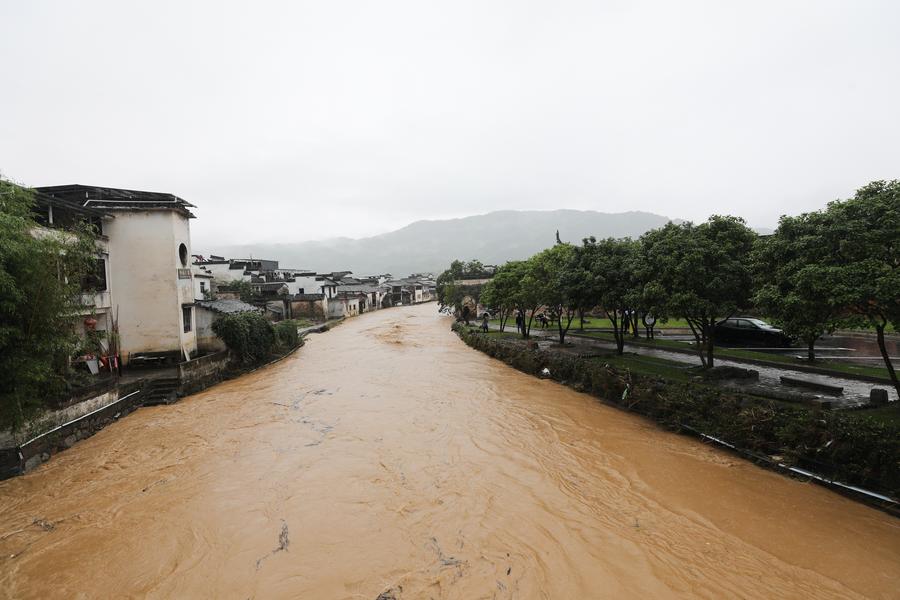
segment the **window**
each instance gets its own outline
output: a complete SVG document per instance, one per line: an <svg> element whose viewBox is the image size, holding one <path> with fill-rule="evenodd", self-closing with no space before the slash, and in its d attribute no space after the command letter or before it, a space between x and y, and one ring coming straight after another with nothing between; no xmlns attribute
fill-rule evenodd
<svg viewBox="0 0 900 600"><path fill-rule="evenodd" d="M179 258L181 263L183 267L187 267L188 263L188 253L186 245L183 243L181 243L178 248Z"/></svg>
<svg viewBox="0 0 900 600"><path fill-rule="evenodd" d="M192 307L188 306L182 306L183 318L183 329L185 333L192 331Z"/></svg>
<svg viewBox="0 0 900 600"><path fill-rule="evenodd" d="M81 286L83 292L90 293L102 292L107 290L106 266L105 259L100 258L95 260L91 270L82 277Z"/></svg>
<svg viewBox="0 0 900 600"><path fill-rule="evenodd" d="M206 282L202 281L200 283L200 290L202 294L206 292Z"/></svg>

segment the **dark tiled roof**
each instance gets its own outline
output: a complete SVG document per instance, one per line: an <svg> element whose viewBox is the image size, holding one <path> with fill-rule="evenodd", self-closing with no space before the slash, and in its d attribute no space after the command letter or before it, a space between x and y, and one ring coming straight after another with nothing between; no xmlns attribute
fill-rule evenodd
<svg viewBox="0 0 900 600"><path fill-rule="evenodd" d="M96 216L111 216L108 211L95 207L86 207L75 201L65 197L55 197L37 190L35 193L35 200L38 207L45 207L52 204L55 207L60 207L78 214Z"/></svg>
<svg viewBox="0 0 900 600"><path fill-rule="evenodd" d="M228 314L246 312L260 312L261 309L240 300L232 299L218 299L216 300L200 300L195 303L199 306L223 314Z"/></svg>
<svg viewBox="0 0 900 600"><path fill-rule="evenodd" d="M74 184L75 185L46 186L35 188L39 193L58 198L62 198L78 203L84 207L113 211L118 210L173 210L181 213L190 218L195 218L190 210L194 205L173 194Z"/></svg>
<svg viewBox="0 0 900 600"><path fill-rule="evenodd" d="M296 294L291 298L296 301L319 301L325 299L325 295L321 293L307 294Z"/></svg>

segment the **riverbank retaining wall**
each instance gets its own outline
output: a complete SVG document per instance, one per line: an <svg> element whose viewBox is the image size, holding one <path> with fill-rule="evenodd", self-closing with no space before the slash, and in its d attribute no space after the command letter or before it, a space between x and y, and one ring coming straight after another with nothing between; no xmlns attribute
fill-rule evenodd
<svg viewBox="0 0 900 600"><path fill-rule="evenodd" d="M56 403L38 418L15 432L10 431L0 432L0 480L27 472L57 453L92 435L116 420L143 406L145 401L152 402L151 396L154 389L154 370L147 369L147 377L123 383L115 377L98 382L78 391L64 401ZM226 379L237 377L283 359L301 347L303 343L301 336L301 342L287 352L261 365L251 367L235 365L230 352L225 350L177 364L177 396L181 397L199 392ZM309 328L303 332L304 336L312 331L325 332L341 321Z"/></svg>
<svg viewBox="0 0 900 600"><path fill-rule="evenodd" d="M224 379L231 363L231 357L228 349L219 352L178 364L178 375L180 382L179 395L190 395L216 384Z"/></svg>
<svg viewBox="0 0 900 600"><path fill-rule="evenodd" d="M52 454L70 447L79 441L92 435L116 420L142 406L144 382L140 380L124 385L118 385L98 395L63 408L47 412L41 418L15 433L5 432L0 453L0 480L28 471L48 459Z"/></svg>

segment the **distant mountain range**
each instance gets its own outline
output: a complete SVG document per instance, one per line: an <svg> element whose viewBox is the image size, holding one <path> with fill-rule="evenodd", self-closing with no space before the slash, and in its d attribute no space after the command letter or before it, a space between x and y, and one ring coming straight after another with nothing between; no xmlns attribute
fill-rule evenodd
<svg viewBox="0 0 900 600"><path fill-rule="evenodd" d="M502 211L456 219L418 221L395 231L362 239L339 238L321 241L217 247L208 249L209 253L234 258L262 258L279 260L281 267L310 269L319 272L350 270L359 275L390 273L396 275L423 272L440 273L455 259L468 260L477 259L486 264L501 264L508 260L525 258L554 244L557 230L562 241L578 243L584 238L592 235L599 239L610 237L637 237L647 231L678 220L646 212L603 213L594 211L556 210L552 211Z"/></svg>

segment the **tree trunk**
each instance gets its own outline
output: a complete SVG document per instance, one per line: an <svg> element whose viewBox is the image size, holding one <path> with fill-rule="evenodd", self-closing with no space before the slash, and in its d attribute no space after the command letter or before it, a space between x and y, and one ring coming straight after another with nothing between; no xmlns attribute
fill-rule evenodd
<svg viewBox="0 0 900 600"><path fill-rule="evenodd" d="M632 311L631 315L633 336L635 339L639 338L639 333L638 316L637 311Z"/></svg>
<svg viewBox="0 0 900 600"><path fill-rule="evenodd" d="M704 324L704 335L706 344L707 358L707 363L706 368L710 369L714 367L714 336L713 325Z"/></svg>
<svg viewBox="0 0 900 600"><path fill-rule="evenodd" d="M685 318L690 328L695 339L696 349L700 358L703 368L707 368L707 360L705 352L705 343L704 345L705 338L702 327L689 318Z"/></svg>
<svg viewBox="0 0 900 600"><path fill-rule="evenodd" d="M560 332L560 344L562 345L567 334L571 326L572 321L573 321L576 313L572 309L566 310L566 318L567 322L565 328L562 327L562 312L560 312L559 324Z"/></svg>
<svg viewBox="0 0 900 600"><path fill-rule="evenodd" d="M809 362L815 362L815 344L816 338L809 338L807 341L808 357Z"/></svg>
<svg viewBox="0 0 900 600"><path fill-rule="evenodd" d="M891 380L899 397L900 395L900 383L891 361L890 357L886 349L884 334L885 324L876 325L876 327L878 346Z"/></svg>
<svg viewBox="0 0 900 600"><path fill-rule="evenodd" d="M607 310L607 316L613 326L615 343L616 343L616 350L618 355L622 355L624 352L624 334L618 320L616 310L611 313ZM624 314L623 316L623 324L624 322Z"/></svg>
<svg viewBox="0 0 900 600"><path fill-rule="evenodd" d="M579 328L581 332L582 331L584 330L584 310L579 308L578 313L580 324Z"/></svg>

